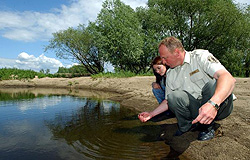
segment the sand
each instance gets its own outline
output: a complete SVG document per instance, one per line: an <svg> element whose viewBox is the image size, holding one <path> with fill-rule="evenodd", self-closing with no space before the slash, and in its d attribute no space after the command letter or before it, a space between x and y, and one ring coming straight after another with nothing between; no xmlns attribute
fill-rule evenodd
<svg viewBox="0 0 250 160"><path fill-rule="evenodd" d="M236 78L236 85L233 93L237 96L237 100L234 101L234 109L231 115L225 119L217 122L219 128L217 129L215 138L211 140L203 142L196 140L199 131L188 132L179 137L172 137L177 128L176 122L175 118L159 120L158 118L157 122L162 128L163 137L162 138L166 144L170 145L175 155L176 155L176 151L180 154L190 159L201 160L238 160L236 159L244 160L248 160L250 156L250 121L249 117L250 113L250 78ZM90 96L101 95L105 98L120 102L125 107L129 107L139 113L143 111L150 111L158 106L157 102L152 93L151 88L151 83L155 81L154 76L145 76L141 77L124 78L103 78L93 79L89 77L70 78L47 78L27 80L23 81L15 80L0 81L0 86L1 90L10 90L11 88L17 91L21 88L25 88L27 90L35 88L46 88L45 93L50 93L58 92L58 94L69 94L79 96L89 95ZM172 153L169 153L170 158Z"/></svg>

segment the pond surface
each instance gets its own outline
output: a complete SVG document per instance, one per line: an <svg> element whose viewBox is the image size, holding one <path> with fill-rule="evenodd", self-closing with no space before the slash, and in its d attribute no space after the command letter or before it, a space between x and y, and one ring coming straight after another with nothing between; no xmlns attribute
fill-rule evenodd
<svg viewBox="0 0 250 160"><path fill-rule="evenodd" d="M142 124L137 118L137 113L122 106L118 103L103 99L84 97L79 97L63 95L56 95L36 94L29 92L4 92L0 90L0 159L9 160L15 159L30 160L38 160L51 159L55 160L94 159L134 159L169 159L166 158L170 151L169 147L162 141L160 141L159 136L161 129L156 123L151 122Z"/></svg>

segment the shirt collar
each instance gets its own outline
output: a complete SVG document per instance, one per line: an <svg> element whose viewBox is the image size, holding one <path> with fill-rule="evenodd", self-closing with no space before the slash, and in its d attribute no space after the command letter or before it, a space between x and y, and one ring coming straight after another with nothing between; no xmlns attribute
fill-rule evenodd
<svg viewBox="0 0 250 160"><path fill-rule="evenodd" d="M191 58L190 52L185 51L185 55L184 59L183 64L185 63L189 63L190 65L190 58L191 60L190 56Z"/></svg>

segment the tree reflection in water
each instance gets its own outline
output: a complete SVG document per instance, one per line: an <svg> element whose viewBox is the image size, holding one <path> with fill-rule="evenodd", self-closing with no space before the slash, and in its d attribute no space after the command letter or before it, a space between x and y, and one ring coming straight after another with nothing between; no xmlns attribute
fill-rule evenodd
<svg viewBox="0 0 250 160"><path fill-rule="evenodd" d="M61 140L66 140L67 144L73 147L77 151L85 156L85 158L98 159L140 159L143 157L162 157L166 156L170 149L162 142L158 144L151 142L160 142L157 138L160 132L160 126L151 124L145 125L140 123L133 111L120 107L118 103L114 103L110 101L103 101L90 99L86 99L86 104L70 114L70 116L62 115L57 115L55 119L50 121L46 121L46 124L53 133L54 139Z"/></svg>
<svg viewBox="0 0 250 160"><path fill-rule="evenodd" d="M15 89L11 91L9 90L0 91L3 101L0 103L2 123L0 132L5 134L1 134L2 148L0 156L5 156L5 159L14 159L22 157L24 159L39 157L38 159L130 159L168 159L169 147L162 141L158 138L163 128L167 128L166 125L161 125L152 122L142 123L138 120L136 112L125 107L120 107L119 103L105 100L65 96L60 95L61 91L56 92L58 96L47 91L42 92L48 94L40 96L38 91L25 91L21 94ZM21 98L19 101L19 95Z"/></svg>
<svg viewBox="0 0 250 160"><path fill-rule="evenodd" d="M102 140L113 138L109 136L113 135L112 134L112 126L125 114L120 109L120 104L111 101L107 101L95 100L86 98L86 104L83 106L78 108L78 110L74 111L70 114L60 114L56 115L55 119L45 122L48 127L51 131L53 133L54 139L65 139L67 143L75 148L76 150L85 154L90 154L85 151L80 151L84 148L87 148L88 152L96 152L96 149L98 149L101 141L101 143L107 143Z"/></svg>

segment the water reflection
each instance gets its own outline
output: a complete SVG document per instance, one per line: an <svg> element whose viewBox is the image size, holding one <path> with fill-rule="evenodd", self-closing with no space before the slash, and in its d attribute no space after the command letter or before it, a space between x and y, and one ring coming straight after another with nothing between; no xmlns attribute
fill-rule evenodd
<svg viewBox="0 0 250 160"><path fill-rule="evenodd" d="M85 156L85 158L100 159L141 159L143 156L148 158L153 156L151 154L157 153L158 158L167 154L168 148L163 142L161 146L148 142L156 142L160 139L157 139L160 132L159 126L154 125L142 126L132 111L120 108L119 104L106 101L98 101L87 99L86 104L71 114L71 116L62 115L57 115L54 120L46 121L46 124L52 132L55 139L65 139L67 143L77 151ZM129 121L125 119L130 119Z"/></svg>
<svg viewBox="0 0 250 160"><path fill-rule="evenodd" d="M8 90L7 92L0 90L0 159L65 159L69 160L74 159L163 159L169 154L169 147L159 140L160 127L154 123L141 124L137 118L134 111L124 108L118 103L112 101L100 99L96 95L91 97L78 97L61 95L57 94L56 96L50 93L49 95L41 94L36 91L26 91L22 94Z"/></svg>

